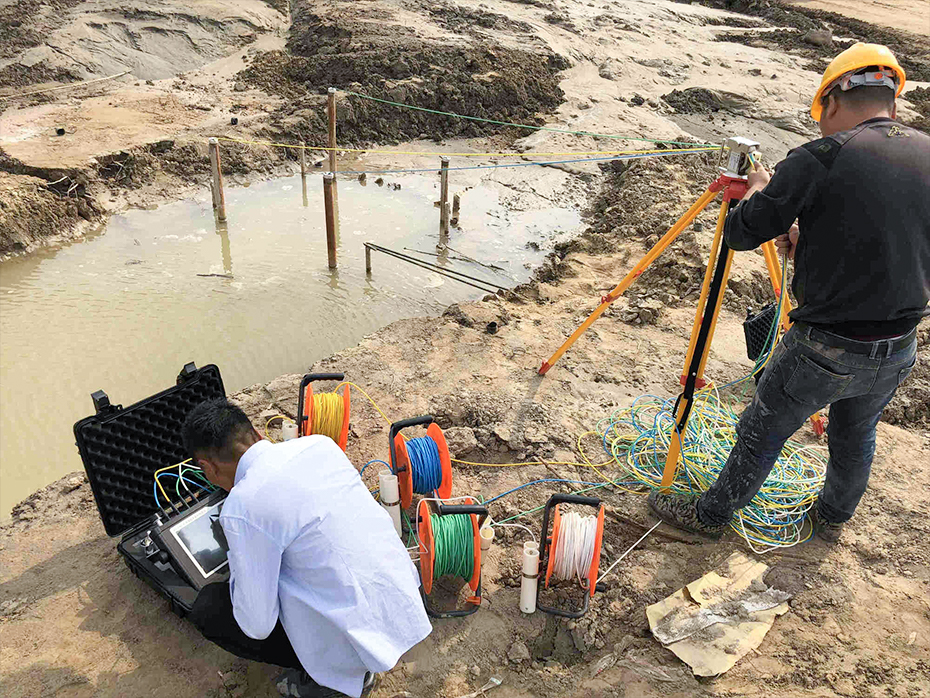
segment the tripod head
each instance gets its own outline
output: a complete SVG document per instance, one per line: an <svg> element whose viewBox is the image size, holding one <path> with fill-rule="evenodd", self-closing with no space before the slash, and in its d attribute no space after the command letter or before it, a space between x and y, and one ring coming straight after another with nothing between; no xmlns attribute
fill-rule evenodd
<svg viewBox="0 0 930 698"><path fill-rule="evenodd" d="M743 137L729 138L722 144L718 161L718 168L723 175L733 178L745 178L754 167L752 160L752 154L759 151L759 143Z"/></svg>

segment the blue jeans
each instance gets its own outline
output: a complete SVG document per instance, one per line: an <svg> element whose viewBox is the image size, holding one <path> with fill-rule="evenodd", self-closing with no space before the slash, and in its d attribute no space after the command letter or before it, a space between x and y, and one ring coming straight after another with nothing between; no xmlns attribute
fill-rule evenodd
<svg viewBox="0 0 930 698"><path fill-rule="evenodd" d="M717 480L698 501L698 515L706 524L726 524L734 512L748 504L766 480L786 441L818 410L830 404L828 433L829 457L825 483L818 500L819 513L827 521L841 523L851 518L867 486L874 452L876 427L885 407L914 367L916 359L916 332L909 333L913 340L894 351L892 345L894 341L856 342L801 324L792 327L777 346L760 380L753 400L743 413L737 427L737 440ZM843 347L850 344L863 353Z"/></svg>

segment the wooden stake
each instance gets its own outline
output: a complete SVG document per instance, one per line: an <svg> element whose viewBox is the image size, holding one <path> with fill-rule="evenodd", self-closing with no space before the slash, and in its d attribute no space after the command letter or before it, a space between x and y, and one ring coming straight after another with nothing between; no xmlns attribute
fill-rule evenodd
<svg viewBox="0 0 930 698"><path fill-rule="evenodd" d="M337 268L336 251L336 233L337 221L334 198L335 190L335 176L331 173L326 173L323 177L324 201L328 259L328 265L331 270Z"/></svg>
<svg viewBox="0 0 930 698"><path fill-rule="evenodd" d="M226 211L221 162L218 141L216 138L209 138L209 151L212 174L213 200L213 206L217 213L217 219L220 221L226 221Z"/></svg>
<svg viewBox="0 0 930 698"><path fill-rule="evenodd" d="M329 168L330 172L335 173L337 168L336 159L336 89L331 86L328 90L328 137L329 159Z"/></svg>
<svg viewBox="0 0 930 698"><path fill-rule="evenodd" d="M441 184L440 207L441 214L440 217L440 244L444 246L447 244L449 232L448 177L449 157L441 157Z"/></svg>
<svg viewBox="0 0 930 698"><path fill-rule="evenodd" d="M299 157L301 176L306 176L307 172L306 149L306 143L304 142L299 152Z"/></svg>
<svg viewBox="0 0 930 698"><path fill-rule="evenodd" d="M328 90L328 127L329 169L331 173L335 174L337 170L336 157L336 88L330 87ZM338 189L337 183L334 177L333 186L333 202L335 214L335 218L338 226L339 214Z"/></svg>
<svg viewBox="0 0 930 698"><path fill-rule="evenodd" d="M372 270L371 261L371 248L367 245L365 245L365 255L366 273L370 275Z"/></svg>
<svg viewBox="0 0 930 698"><path fill-rule="evenodd" d="M452 215L450 225L457 226L459 221L460 213L460 195L456 193L453 197L452 211Z"/></svg>

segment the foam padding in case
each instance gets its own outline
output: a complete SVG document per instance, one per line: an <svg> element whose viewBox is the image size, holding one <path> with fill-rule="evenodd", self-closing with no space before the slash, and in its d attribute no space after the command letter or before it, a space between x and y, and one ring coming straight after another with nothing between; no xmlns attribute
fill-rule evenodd
<svg viewBox="0 0 930 698"><path fill-rule="evenodd" d="M181 462L188 457L183 445L181 431L184 420L193 407L206 400L226 396L218 367L209 365L192 373L175 386L123 409L116 408L81 420L73 426L77 444L107 535L114 536L123 533L158 511L153 495L153 475L156 470Z"/></svg>

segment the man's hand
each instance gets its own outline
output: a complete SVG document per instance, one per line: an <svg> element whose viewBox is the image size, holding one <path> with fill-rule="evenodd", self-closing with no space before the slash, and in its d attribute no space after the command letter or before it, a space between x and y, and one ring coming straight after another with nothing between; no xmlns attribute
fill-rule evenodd
<svg viewBox="0 0 930 698"><path fill-rule="evenodd" d="M775 238L774 243L780 254L786 255L788 259L794 259L799 233L799 229L797 224L793 224L788 232Z"/></svg>
<svg viewBox="0 0 930 698"><path fill-rule="evenodd" d="M771 177L768 171L760 164L756 161L755 165L755 169L749 173L747 177L749 188L758 191L764 188L769 182Z"/></svg>
<svg viewBox="0 0 930 698"><path fill-rule="evenodd" d="M748 188L746 193L743 197L744 201L750 199L756 193L764 189L771 179L770 175L766 169L759 163L755 161L755 169L747 175Z"/></svg>

